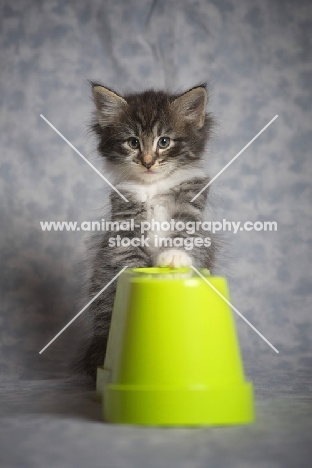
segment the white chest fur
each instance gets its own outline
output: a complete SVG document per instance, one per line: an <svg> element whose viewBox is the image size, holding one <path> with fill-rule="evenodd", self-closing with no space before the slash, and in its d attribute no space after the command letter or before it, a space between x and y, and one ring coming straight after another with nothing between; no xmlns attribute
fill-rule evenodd
<svg viewBox="0 0 312 468"><path fill-rule="evenodd" d="M129 181L122 183L117 186L121 192L131 192L137 201L145 204L146 208L146 220L151 224L151 229L149 232L145 232L145 236L149 236L149 244L151 247L155 246L155 237L167 237L171 233L170 229L163 229L162 223L167 222L167 227L171 220L171 216L174 207L171 205L172 201L166 200L165 195L173 188L188 180L198 177L202 178L204 173L203 169L199 167L196 167L192 169L176 171L172 176L149 184L140 184L136 182Z"/></svg>
<svg viewBox="0 0 312 468"><path fill-rule="evenodd" d="M118 184L117 187L122 193L122 191L131 192L136 197L139 202L146 202L153 199L157 195L163 194L164 195L169 192L169 190L179 185L183 182L190 180L196 177L203 177L204 172L202 167L196 167L187 170L183 169L177 171L172 175L162 180L159 180L149 184L141 184L137 182L133 181L129 181Z"/></svg>

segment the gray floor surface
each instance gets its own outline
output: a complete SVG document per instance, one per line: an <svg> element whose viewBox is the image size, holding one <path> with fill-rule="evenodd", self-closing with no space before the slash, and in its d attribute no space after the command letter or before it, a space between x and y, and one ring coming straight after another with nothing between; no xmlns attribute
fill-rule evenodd
<svg viewBox="0 0 312 468"><path fill-rule="evenodd" d="M253 425L216 428L157 428L107 424L101 421L101 406L92 399L93 391L69 380L49 381L24 381L2 383L0 390L1 412L0 435L0 467L57 467L154 468L158 467L201 468L243 468L247 467L266 468L288 467L307 468L312 467L312 379L293 378L283 375L272 379L258 376L255 380L257 421Z"/></svg>

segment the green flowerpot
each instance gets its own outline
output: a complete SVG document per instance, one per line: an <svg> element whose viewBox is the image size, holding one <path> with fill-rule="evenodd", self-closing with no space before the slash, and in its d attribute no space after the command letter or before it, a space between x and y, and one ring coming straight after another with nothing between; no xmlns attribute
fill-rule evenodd
<svg viewBox="0 0 312 468"><path fill-rule="evenodd" d="M103 395L103 419L114 423L152 425L228 425L250 423L254 420L252 383L246 383L232 314L228 305L208 284L191 269L139 268L127 270L119 277L104 367L98 368L97 393L99 398ZM226 279L210 276L208 270L200 270L201 274L229 301Z"/></svg>

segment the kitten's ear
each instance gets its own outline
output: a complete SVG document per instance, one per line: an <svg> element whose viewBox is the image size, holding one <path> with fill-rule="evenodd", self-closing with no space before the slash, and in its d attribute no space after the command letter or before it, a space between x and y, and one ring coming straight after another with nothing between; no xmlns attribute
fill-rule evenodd
<svg viewBox="0 0 312 468"><path fill-rule="evenodd" d="M92 88L93 96L97 111L97 117L99 125L102 127L109 125L124 107L127 106L127 102L120 96L113 91L100 85L93 85Z"/></svg>
<svg viewBox="0 0 312 468"><path fill-rule="evenodd" d="M175 99L171 104L173 108L181 117L190 122L194 124L199 128L203 126L205 118L206 108L207 103L208 99L207 92L205 86L203 85L191 89Z"/></svg>

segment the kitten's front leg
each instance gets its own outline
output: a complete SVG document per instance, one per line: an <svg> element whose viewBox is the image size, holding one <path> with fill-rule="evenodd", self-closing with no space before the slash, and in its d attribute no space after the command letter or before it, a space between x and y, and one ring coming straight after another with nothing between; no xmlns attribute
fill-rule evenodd
<svg viewBox="0 0 312 468"><path fill-rule="evenodd" d="M192 222L196 225L196 222L202 221L202 216L207 198L207 191L200 194L197 198L196 203L190 203L190 201L202 188L208 182L207 178L200 179L198 178L181 183L179 186L172 190L171 195L170 214L175 221L181 221L185 223ZM166 249L159 253L155 264L160 267L168 267L175 268L188 267L195 265L211 266L211 261L206 261L206 257L209 257L208 252L193 245L190 252L185 246L179 249L175 248ZM186 241L190 236L185 229L184 231L175 231L167 234L171 239L180 238ZM205 232L196 231L195 237L199 237L204 238L206 234Z"/></svg>
<svg viewBox="0 0 312 468"><path fill-rule="evenodd" d="M179 268L183 267L187 267L192 265L192 260L190 256L184 251L173 248L174 249L169 249L162 252L158 254L156 261L156 266L161 267ZM154 218L159 222L163 221L167 221L167 211L165 207L161 205L156 205L154 208Z"/></svg>

